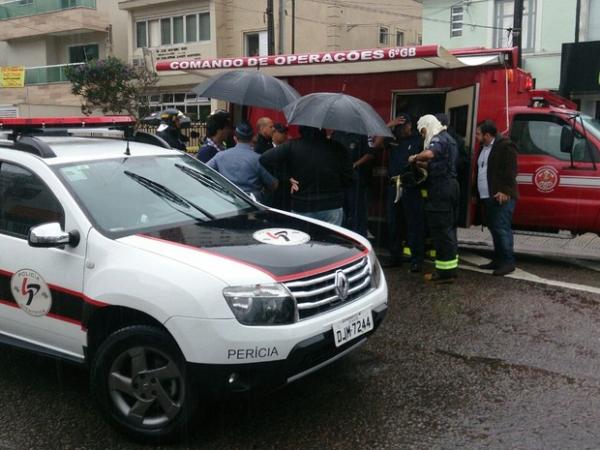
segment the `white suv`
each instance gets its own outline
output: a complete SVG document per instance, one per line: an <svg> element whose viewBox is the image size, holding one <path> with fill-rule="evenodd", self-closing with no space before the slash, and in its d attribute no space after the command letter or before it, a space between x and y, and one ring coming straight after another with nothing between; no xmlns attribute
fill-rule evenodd
<svg viewBox="0 0 600 450"><path fill-rule="evenodd" d="M35 130L35 121L4 120L4 126L16 130L9 140L0 140L0 342L89 365L92 391L101 410L112 424L134 438L149 441L178 437L199 406L198 394L225 394L284 385L313 372L361 345L382 321L387 309L387 287L379 263L368 241L348 230L267 208L255 202L214 171L184 153L140 142L92 137L77 137L65 130ZM108 117L100 124L117 120Z"/></svg>

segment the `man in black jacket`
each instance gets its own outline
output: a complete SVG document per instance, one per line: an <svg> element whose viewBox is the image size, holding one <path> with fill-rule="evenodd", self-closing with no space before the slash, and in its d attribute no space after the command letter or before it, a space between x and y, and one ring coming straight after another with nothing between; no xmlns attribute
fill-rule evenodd
<svg viewBox="0 0 600 450"><path fill-rule="evenodd" d="M268 117L263 117L257 120L256 126L257 134L257 139L254 148L256 153L262 154L269 149L273 148L272 138L274 127L273 120Z"/></svg>
<svg viewBox="0 0 600 450"><path fill-rule="evenodd" d="M327 139L323 131L312 127L300 126L301 138L292 140L266 152L262 155L260 162L267 167L275 165L284 165L293 180L291 203L292 211L337 225L342 225L343 213L344 192L352 185L353 174L351 161L345 148L336 142Z"/></svg>
<svg viewBox="0 0 600 450"><path fill-rule="evenodd" d="M494 270L493 274L499 276L507 275L515 270L514 245L512 227L512 218L518 196L517 179L517 150L515 144L509 139L499 134L493 121L487 120L478 125L476 132L476 138L482 146L478 159L477 168L477 192L484 209L485 221L492 235L494 246L494 258L491 263L480 266L481 268Z"/></svg>

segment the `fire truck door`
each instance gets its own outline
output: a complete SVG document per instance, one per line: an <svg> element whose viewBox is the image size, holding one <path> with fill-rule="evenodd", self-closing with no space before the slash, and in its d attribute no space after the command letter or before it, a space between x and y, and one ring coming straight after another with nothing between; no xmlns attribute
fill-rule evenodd
<svg viewBox="0 0 600 450"><path fill-rule="evenodd" d="M477 99L480 85L476 84L465 88L449 91L446 95L445 111L449 119L451 131L454 131L458 135L457 142L459 149L459 157L457 163L458 178L461 190L459 223L462 227L470 225L474 216L474 205L469 208L470 202L469 202L471 186L470 173L474 135L474 125L477 115Z"/></svg>
<svg viewBox="0 0 600 450"><path fill-rule="evenodd" d="M510 136L517 145L518 151L518 181L520 197L515 213L514 224L523 228L532 228L552 230L560 229L576 231L589 231L593 229L598 213L598 196L600 181L600 170L593 160L598 158L598 149L580 133L576 130L573 151L573 165L569 153L561 152L560 140L562 128L570 125L562 118L551 114L536 113L514 115Z"/></svg>

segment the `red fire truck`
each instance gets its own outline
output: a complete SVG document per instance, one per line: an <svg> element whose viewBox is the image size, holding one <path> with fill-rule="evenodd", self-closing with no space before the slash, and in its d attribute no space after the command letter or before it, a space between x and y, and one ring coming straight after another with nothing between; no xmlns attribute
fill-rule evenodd
<svg viewBox="0 0 600 450"><path fill-rule="evenodd" d="M474 137L476 124L485 119L493 119L500 130L516 142L519 149L518 180L521 197L514 216L514 228L541 231L569 230L575 234L589 232L600 233L600 122L578 112L574 103L549 91L535 90L533 77L516 66L516 49L492 49L474 48L449 51L436 45L394 48L238 58L166 61L157 64L157 70L221 70L231 68L256 67L285 80L303 95L314 92L344 92L369 102L384 119L394 118L397 113L408 112L414 117L429 113L446 112L455 131L464 137L473 169L477 154ZM371 216L384 218L385 169L386 155L381 154L374 170L376 181L372 197ZM471 225L475 219L474 206L469 194L474 172L472 168L470 180L463 180L463 226ZM251 120L267 112L263 110L250 109ZM284 120L278 111L267 114Z"/></svg>

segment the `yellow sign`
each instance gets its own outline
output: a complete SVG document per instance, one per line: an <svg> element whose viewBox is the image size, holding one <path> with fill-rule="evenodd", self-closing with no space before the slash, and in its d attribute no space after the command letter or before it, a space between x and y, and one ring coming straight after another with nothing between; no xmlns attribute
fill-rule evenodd
<svg viewBox="0 0 600 450"><path fill-rule="evenodd" d="M25 81L25 70L23 66L5 66L0 68L0 88L20 88L24 87Z"/></svg>

